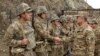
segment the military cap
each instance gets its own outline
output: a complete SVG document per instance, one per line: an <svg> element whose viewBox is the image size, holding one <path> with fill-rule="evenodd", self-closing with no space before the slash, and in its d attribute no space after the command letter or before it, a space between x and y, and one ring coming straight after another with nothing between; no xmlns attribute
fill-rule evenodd
<svg viewBox="0 0 100 56"><path fill-rule="evenodd" d="M44 13L48 13L46 6L38 6L36 9L36 14Z"/></svg>
<svg viewBox="0 0 100 56"><path fill-rule="evenodd" d="M32 11L33 9L26 3L22 3L18 5L16 9L17 16L18 15L19 15L23 13L28 11Z"/></svg>
<svg viewBox="0 0 100 56"><path fill-rule="evenodd" d="M92 19L87 22L90 24L97 24L97 23L96 19Z"/></svg>
<svg viewBox="0 0 100 56"><path fill-rule="evenodd" d="M61 21L60 20L60 19L56 14L52 14L51 17L51 22L57 20Z"/></svg>

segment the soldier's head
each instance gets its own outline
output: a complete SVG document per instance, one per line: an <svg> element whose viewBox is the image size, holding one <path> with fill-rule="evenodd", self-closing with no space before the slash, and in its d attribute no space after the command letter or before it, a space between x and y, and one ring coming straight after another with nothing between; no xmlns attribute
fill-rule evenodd
<svg viewBox="0 0 100 56"><path fill-rule="evenodd" d="M61 21L67 23L71 22L72 20L72 19L71 15L64 15L60 17Z"/></svg>
<svg viewBox="0 0 100 56"><path fill-rule="evenodd" d="M67 16L65 15L61 15L63 16L60 16L61 21L65 23L66 21L67 23Z"/></svg>
<svg viewBox="0 0 100 56"><path fill-rule="evenodd" d="M32 19L32 8L26 3L22 3L18 5L16 10L17 14L17 16L18 16L21 18L19 19L30 20Z"/></svg>
<svg viewBox="0 0 100 56"><path fill-rule="evenodd" d="M76 20L78 24L83 24L81 23L87 22L87 18L86 14L80 12L76 17L78 18Z"/></svg>
<svg viewBox="0 0 100 56"><path fill-rule="evenodd" d="M89 21L89 25L94 29L97 27L97 23L96 19L92 19Z"/></svg>
<svg viewBox="0 0 100 56"><path fill-rule="evenodd" d="M48 16L48 12L46 6L38 6L36 10L36 15L37 15L43 19L46 19Z"/></svg>
<svg viewBox="0 0 100 56"><path fill-rule="evenodd" d="M55 14L54 13L51 17L51 22L53 25L60 26L61 25L61 21L59 17Z"/></svg>

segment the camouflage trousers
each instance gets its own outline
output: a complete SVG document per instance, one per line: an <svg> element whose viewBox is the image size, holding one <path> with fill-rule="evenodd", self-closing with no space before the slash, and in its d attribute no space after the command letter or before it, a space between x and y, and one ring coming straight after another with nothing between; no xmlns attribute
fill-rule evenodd
<svg viewBox="0 0 100 56"><path fill-rule="evenodd" d="M11 56L36 56L35 52L32 50L26 50L22 48L13 48L11 51Z"/></svg>
<svg viewBox="0 0 100 56"><path fill-rule="evenodd" d="M49 45L45 46L44 44L40 44L36 46L35 51L37 56L48 56L49 54L48 55L49 51L51 51L51 49Z"/></svg>
<svg viewBox="0 0 100 56"><path fill-rule="evenodd" d="M49 52L49 56L63 56L64 54L64 48L62 44L58 45L51 45L52 50L53 51Z"/></svg>
<svg viewBox="0 0 100 56"><path fill-rule="evenodd" d="M73 55L71 56L87 56L86 53L85 49L84 51L80 49L81 50L77 49L73 49L71 54Z"/></svg>
<svg viewBox="0 0 100 56"><path fill-rule="evenodd" d="M95 48L95 52L94 56L100 56L100 46L96 46Z"/></svg>
<svg viewBox="0 0 100 56"><path fill-rule="evenodd" d="M69 43L64 43L64 56L71 56L71 53L72 49Z"/></svg>

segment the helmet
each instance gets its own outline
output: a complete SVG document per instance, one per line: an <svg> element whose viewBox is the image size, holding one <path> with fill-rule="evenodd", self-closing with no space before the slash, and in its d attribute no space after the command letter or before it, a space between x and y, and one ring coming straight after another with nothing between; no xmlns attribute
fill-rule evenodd
<svg viewBox="0 0 100 56"><path fill-rule="evenodd" d="M67 18L67 16L65 15L63 15L60 17L61 21L65 21Z"/></svg>
<svg viewBox="0 0 100 56"><path fill-rule="evenodd" d="M44 13L48 13L46 6L38 6L36 10L36 14Z"/></svg>
<svg viewBox="0 0 100 56"><path fill-rule="evenodd" d="M19 15L27 11L32 11L31 7L26 3L22 3L18 5L16 9L17 15Z"/></svg>
<svg viewBox="0 0 100 56"><path fill-rule="evenodd" d="M56 14L52 14L51 17L51 21L57 20L61 20L60 19Z"/></svg>
<svg viewBox="0 0 100 56"><path fill-rule="evenodd" d="M73 20L71 15L62 15L60 18L62 22L65 22L69 20Z"/></svg>
<svg viewBox="0 0 100 56"><path fill-rule="evenodd" d="M97 23L96 19L92 19L88 21L90 25L91 24L97 24Z"/></svg>

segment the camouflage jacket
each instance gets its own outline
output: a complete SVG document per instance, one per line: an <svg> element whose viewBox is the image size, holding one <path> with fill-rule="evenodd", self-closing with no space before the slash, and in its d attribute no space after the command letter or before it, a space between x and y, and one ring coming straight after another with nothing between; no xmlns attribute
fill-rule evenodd
<svg viewBox="0 0 100 56"><path fill-rule="evenodd" d="M49 45L50 44L47 44L45 40L51 40L50 36L49 38L48 36L48 32L47 34L48 29L48 25L47 27L48 22L46 21L45 20L47 19L43 20L45 19L41 19L41 18L37 16L38 17L35 17L34 25L35 29L35 33L37 45L35 51L38 52L45 52L45 50L46 50L50 51L51 49Z"/></svg>
<svg viewBox="0 0 100 56"><path fill-rule="evenodd" d="M36 16L38 17L35 17L35 18L34 24L35 28L36 33L35 31L36 37L36 41L43 41L44 40L46 36L46 32L44 31L46 31L48 27L47 26L48 22L47 24L46 18L45 20L40 18L41 17Z"/></svg>
<svg viewBox="0 0 100 56"><path fill-rule="evenodd" d="M69 39L65 36L67 35L67 31L63 26L57 27L55 25L55 27L52 25L50 25L49 28L49 33L48 37L51 38L51 42L54 38L55 37L57 36L62 39L62 42L67 42Z"/></svg>
<svg viewBox="0 0 100 56"><path fill-rule="evenodd" d="M11 24L10 24L10 26L8 27L7 31L4 36L6 42L6 41L8 46L12 46L12 47L21 47L22 45L21 45L21 41L23 39L23 33L25 35L25 37L27 37L28 40L29 40L29 44L27 45L27 49L31 49L35 47L35 44L37 44L35 43L34 29L32 27L29 21L25 24L23 26L21 26L21 23L18 20L16 21ZM21 27L23 27L21 28ZM23 28L23 30L22 29ZM22 32L23 31L23 32Z"/></svg>
<svg viewBox="0 0 100 56"><path fill-rule="evenodd" d="M64 25L63 25L68 32L68 35L71 35L73 33L74 29L73 23L64 23Z"/></svg>
<svg viewBox="0 0 100 56"><path fill-rule="evenodd" d="M100 46L100 28L98 26L97 28L93 30L95 34L96 38L96 46Z"/></svg>
<svg viewBox="0 0 100 56"><path fill-rule="evenodd" d="M79 29L75 34L73 39L72 37L73 41L73 45L72 54L78 56L94 56L95 42L95 36L92 29L88 24L87 26L86 26L83 28L79 27Z"/></svg>

